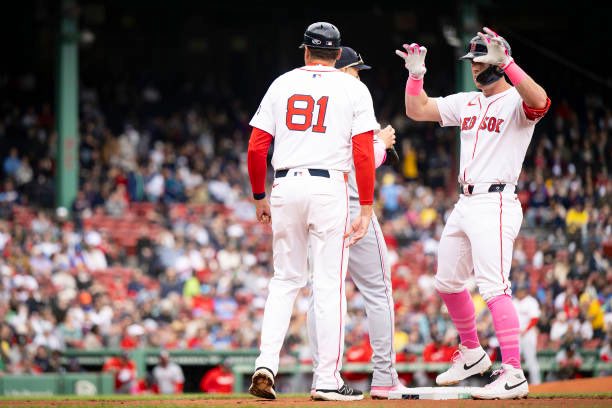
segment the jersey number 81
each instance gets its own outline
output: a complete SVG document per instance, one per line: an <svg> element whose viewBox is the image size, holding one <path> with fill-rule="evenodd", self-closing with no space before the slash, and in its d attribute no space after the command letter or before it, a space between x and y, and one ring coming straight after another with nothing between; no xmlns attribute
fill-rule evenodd
<svg viewBox="0 0 612 408"><path fill-rule="evenodd" d="M289 98L287 102L286 125L288 129L296 131L306 131L312 125L315 101L313 97L309 95L295 94ZM324 95L315 102L319 107L315 125L312 127L312 131L318 133L325 133L326 128L323 124L325 120L327 105L329 97ZM294 116L300 116L304 117L303 123L294 123ZM306 102L306 107L296 107L296 102Z"/></svg>

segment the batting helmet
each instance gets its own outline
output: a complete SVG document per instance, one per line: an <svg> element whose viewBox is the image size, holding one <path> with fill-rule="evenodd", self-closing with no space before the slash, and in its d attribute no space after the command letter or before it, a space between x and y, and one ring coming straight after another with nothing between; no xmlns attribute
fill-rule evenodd
<svg viewBox="0 0 612 408"><path fill-rule="evenodd" d="M305 31L303 41L299 48L307 46L312 48L333 49L340 49L340 32L333 24L325 22L317 22L310 25Z"/></svg>
<svg viewBox="0 0 612 408"><path fill-rule="evenodd" d="M480 36L475 36L469 41L467 48L467 53L459 59L467 59L471 60L476 57L486 55L488 50L486 44ZM509 55L511 55L511 50L510 46L506 40L501 37L503 43L507 50Z"/></svg>
<svg viewBox="0 0 612 408"><path fill-rule="evenodd" d="M472 60L476 57L486 55L488 51L485 41L479 36L475 36L469 41L467 49L467 53L459 58L463 60ZM504 71L498 66L491 65L476 77L477 82L483 85L488 85L495 82L504 76ZM509 55L511 55L511 47L505 39L501 38L502 41L507 50Z"/></svg>

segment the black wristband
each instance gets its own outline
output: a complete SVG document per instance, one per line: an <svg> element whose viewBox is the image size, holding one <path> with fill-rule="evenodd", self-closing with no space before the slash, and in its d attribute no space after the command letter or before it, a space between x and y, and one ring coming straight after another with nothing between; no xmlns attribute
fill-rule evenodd
<svg viewBox="0 0 612 408"><path fill-rule="evenodd" d="M261 200L265 198L266 194L265 192L261 193L253 193L253 198L256 200Z"/></svg>

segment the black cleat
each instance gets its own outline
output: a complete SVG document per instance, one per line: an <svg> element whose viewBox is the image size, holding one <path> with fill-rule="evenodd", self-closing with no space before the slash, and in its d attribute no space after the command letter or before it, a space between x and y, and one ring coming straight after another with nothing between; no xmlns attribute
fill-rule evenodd
<svg viewBox="0 0 612 408"><path fill-rule="evenodd" d="M361 400L365 397L361 391L353 389L345 384L341 388L336 390L324 389L316 389L312 397L314 400L337 401L352 401Z"/></svg>
<svg viewBox="0 0 612 408"><path fill-rule="evenodd" d="M269 369L265 367L258 367L255 371L252 377L252 382L249 388L249 393L254 396L261 398L268 399L276 399L276 393L274 387L274 376L273 372Z"/></svg>

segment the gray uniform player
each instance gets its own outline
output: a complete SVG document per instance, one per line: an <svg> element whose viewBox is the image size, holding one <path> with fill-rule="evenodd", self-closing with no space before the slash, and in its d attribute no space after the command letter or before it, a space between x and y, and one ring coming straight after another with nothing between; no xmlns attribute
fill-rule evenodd
<svg viewBox="0 0 612 408"><path fill-rule="evenodd" d="M391 273L387 258L387 249L378 220L374 214L366 235L350 249L348 267L349 273L364 299L368 322L369 337L373 353L373 375L370 396L376 399L387 399L390 391L401 391L404 387L399 382L397 373L394 367L395 351L393 346L394 328L394 305L392 297ZM374 142L375 163L376 167L392 159L393 152L390 151L395 143L395 131L390 125L376 134ZM372 68L363 62L361 56L349 47L342 47L342 54L335 67L359 79L359 71ZM359 198L354 168L349 175L349 209L351 219L360 213ZM313 355L313 366L318 364L315 320L313 316L313 302L311 296L308 314L308 333Z"/></svg>

